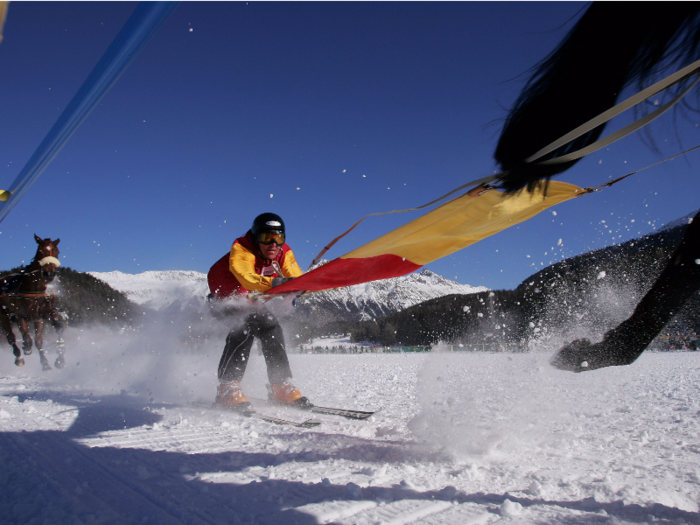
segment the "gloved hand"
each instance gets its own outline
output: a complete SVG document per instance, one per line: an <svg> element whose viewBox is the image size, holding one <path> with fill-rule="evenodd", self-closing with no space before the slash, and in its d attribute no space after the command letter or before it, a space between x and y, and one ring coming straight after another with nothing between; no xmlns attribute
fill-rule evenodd
<svg viewBox="0 0 700 525"><path fill-rule="evenodd" d="M272 288L273 288L293 279L293 277L276 277L278 278L273 278L272 283Z"/></svg>

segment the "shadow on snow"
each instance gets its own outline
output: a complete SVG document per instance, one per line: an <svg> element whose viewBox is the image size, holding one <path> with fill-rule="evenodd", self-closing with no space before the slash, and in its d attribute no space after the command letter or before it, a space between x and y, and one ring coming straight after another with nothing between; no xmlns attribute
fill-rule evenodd
<svg viewBox="0 0 700 525"><path fill-rule="evenodd" d="M554 501L516 497L510 494L465 493L450 487L439 490L419 491L400 486L363 488L353 483L340 485L271 479L263 477L246 484L204 481L198 472L217 473L240 472L251 467L270 467L293 461L300 463L331 459L357 459L366 462L398 462L406 457L406 442L377 442L356 438L353 446L331 450L338 437L320 433L319 448L324 452L283 454L252 452L192 453L109 447L88 447L76 441L108 431L133 429L162 422L162 416L151 411L148 404L123 396L88 396L45 391L16 394L19 402L51 400L77 406L80 413L67 431L0 432L0 486L0 514L2 523L42 523L46 520L56 523L189 523L240 523L300 525L318 524L317 518L297 508L313 503L369 501L386 503L403 500L430 500L482 506L482 511L497 514L506 499L527 507L546 507L548 515L560 508L582 513L566 513L567 523L599 523L608 519L599 513L604 510L609 517L640 523L653 519L659 523L669 523L681 519L688 523L700 523L700 515L659 504L644 506L619 502L599 503L592 498L576 501ZM440 460L433 454L423 460Z"/></svg>

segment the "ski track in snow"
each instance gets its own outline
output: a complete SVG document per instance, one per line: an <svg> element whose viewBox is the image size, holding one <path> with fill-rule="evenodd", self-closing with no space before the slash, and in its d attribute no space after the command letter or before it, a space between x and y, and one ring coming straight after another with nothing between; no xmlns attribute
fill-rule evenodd
<svg viewBox="0 0 700 525"><path fill-rule="evenodd" d="M575 375L550 368L545 353L481 354L289 355L300 391L321 406L382 410L366 422L272 407L264 412L298 421L313 417L323 423L313 430L282 426L191 405L213 401L221 343L195 354L171 344L138 347L128 334L95 337L67 330L68 368L42 374L37 355L28 356L25 368L15 368L9 351L0 364L0 524L84 523L295 524L403 524L576 523L700 523L700 353L644 354L634 365ZM243 386L251 397L265 397L265 371L262 357L254 350Z"/></svg>

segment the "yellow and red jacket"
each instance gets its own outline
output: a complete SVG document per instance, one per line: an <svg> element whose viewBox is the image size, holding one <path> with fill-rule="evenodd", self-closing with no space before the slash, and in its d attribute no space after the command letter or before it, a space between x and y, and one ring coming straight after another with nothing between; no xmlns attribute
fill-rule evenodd
<svg viewBox="0 0 700 525"><path fill-rule="evenodd" d="M292 251L286 243L280 247L280 251L274 260L264 259L255 245L252 238L252 234L249 230L246 235L235 240L230 252L226 254L211 267L208 274L208 283L211 294L217 298L224 298L234 295L245 295L248 291L264 292L269 290L272 286L272 280L277 277L298 277L303 273L295 259Z"/></svg>

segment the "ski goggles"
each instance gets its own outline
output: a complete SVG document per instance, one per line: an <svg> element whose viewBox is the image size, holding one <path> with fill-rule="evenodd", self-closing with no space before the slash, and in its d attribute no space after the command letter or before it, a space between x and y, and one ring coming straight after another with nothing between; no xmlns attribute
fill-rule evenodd
<svg viewBox="0 0 700 525"><path fill-rule="evenodd" d="M285 234L277 232L264 232L258 235L258 242L262 244L268 245L274 242L280 246L284 244L285 240Z"/></svg>

